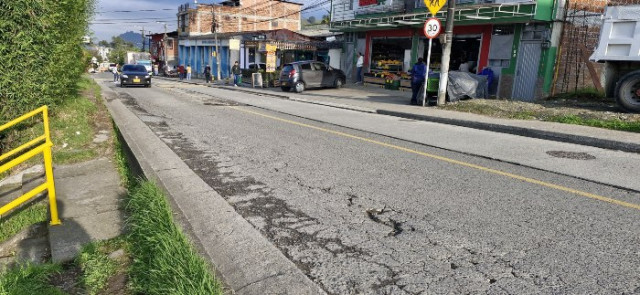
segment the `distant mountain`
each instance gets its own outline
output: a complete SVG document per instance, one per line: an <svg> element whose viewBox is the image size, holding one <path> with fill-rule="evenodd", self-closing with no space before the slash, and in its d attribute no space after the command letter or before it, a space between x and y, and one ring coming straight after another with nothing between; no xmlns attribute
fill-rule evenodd
<svg viewBox="0 0 640 295"><path fill-rule="evenodd" d="M142 34L131 31L129 31L118 36L124 40L132 43L138 48L142 48ZM144 46L148 47L149 43ZM144 42L148 42L148 40Z"/></svg>

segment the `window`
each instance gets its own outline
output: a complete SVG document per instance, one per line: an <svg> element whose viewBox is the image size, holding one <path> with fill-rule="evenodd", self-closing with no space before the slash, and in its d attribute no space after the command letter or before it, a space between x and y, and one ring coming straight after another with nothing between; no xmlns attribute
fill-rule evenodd
<svg viewBox="0 0 640 295"><path fill-rule="evenodd" d="M174 43L174 39L167 39L167 49L169 50L173 50Z"/></svg>
<svg viewBox="0 0 640 295"><path fill-rule="evenodd" d="M313 64L315 69L316 70L321 71L325 71L327 70L326 65L325 65L321 63L315 63Z"/></svg>
<svg viewBox="0 0 640 295"><path fill-rule="evenodd" d="M273 21L272 24L273 27L278 27L278 22L277 21Z"/></svg>
<svg viewBox="0 0 640 295"><path fill-rule="evenodd" d="M305 64L300 64L300 68L303 70L312 70L311 64L309 63L303 63Z"/></svg>

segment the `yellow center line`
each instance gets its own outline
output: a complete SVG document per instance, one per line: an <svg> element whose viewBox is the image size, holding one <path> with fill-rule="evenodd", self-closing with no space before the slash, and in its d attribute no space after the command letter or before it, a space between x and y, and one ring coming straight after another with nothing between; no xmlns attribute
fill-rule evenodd
<svg viewBox="0 0 640 295"><path fill-rule="evenodd" d="M594 194L547 182L490 168L485 167L474 164L448 158L407 148L370 139L338 131L323 128L265 114L236 107L231 107L232 109L291 124L316 130L340 136L354 139L394 149L442 161L453 164L471 168L490 173L495 174L546 187L597 200L614 204L621 206L640 210L640 204L636 204Z"/></svg>

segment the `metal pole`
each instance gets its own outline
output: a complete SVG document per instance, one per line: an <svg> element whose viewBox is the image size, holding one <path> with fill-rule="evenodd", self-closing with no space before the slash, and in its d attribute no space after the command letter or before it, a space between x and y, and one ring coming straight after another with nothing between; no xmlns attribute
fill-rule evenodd
<svg viewBox="0 0 640 295"><path fill-rule="evenodd" d="M425 78L423 95L422 106L424 107L426 103L427 97L427 92L429 73L430 63L432 44L432 40L430 37L428 47L428 51L426 67L426 71Z"/></svg>
<svg viewBox="0 0 640 295"><path fill-rule="evenodd" d="M167 25L168 24L164 23L164 39L163 50L164 60L163 73L164 71L166 76L167 75L166 70L170 69L169 68L168 66L167 55Z"/></svg>
<svg viewBox="0 0 640 295"><path fill-rule="evenodd" d="M217 73L216 80L220 80L221 73L220 56L218 41L217 34L217 22L215 16L215 11L213 3L211 6L212 8L212 30L214 33L214 39L216 51L215 57L216 59L217 69Z"/></svg>
<svg viewBox="0 0 640 295"><path fill-rule="evenodd" d="M448 0L447 15L446 19L445 36L445 43L443 48L443 52L441 66L441 70L439 86L437 105L444 105L446 100L446 90L448 82L448 77L450 58L452 45L454 22L455 4L455 0Z"/></svg>

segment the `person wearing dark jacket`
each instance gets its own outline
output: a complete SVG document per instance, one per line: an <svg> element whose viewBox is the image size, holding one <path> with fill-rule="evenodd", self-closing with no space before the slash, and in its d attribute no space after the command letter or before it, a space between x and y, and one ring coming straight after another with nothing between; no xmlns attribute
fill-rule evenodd
<svg viewBox="0 0 640 295"><path fill-rule="evenodd" d="M210 83L211 81L211 68L208 64L204 69L205 83Z"/></svg>
<svg viewBox="0 0 640 295"><path fill-rule="evenodd" d="M237 60L235 62L231 70L231 71L234 76L234 86L236 86L237 88L239 81L239 77L240 77L242 73Z"/></svg>
<svg viewBox="0 0 640 295"><path fill-rule="evenodd" d="M426 66L423 62L423 58L418 58L417 63L413 67L411 71L412 79L411 83L412 89L411 105L417 105L418 103L417 99L422 86L424 84L426 75Z"/></svg>

